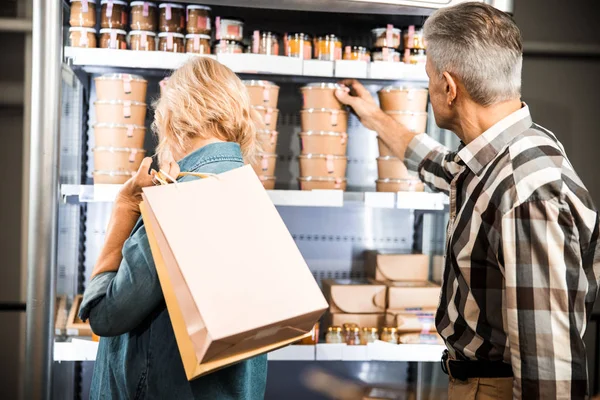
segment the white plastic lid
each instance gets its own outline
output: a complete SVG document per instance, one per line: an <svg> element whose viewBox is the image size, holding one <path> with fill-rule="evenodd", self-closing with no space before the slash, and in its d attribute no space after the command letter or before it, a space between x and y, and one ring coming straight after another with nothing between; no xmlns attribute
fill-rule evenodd
<svg viewBox="0 0 600 400"><path fill-rule="evenodd" d="M179 33L169 32L162 32L158 34L159 39L160 38L164 37L168 37L170 35L175 38L184 38L184 35Z"/></svg>
<svg viewBox="0 0 600 400"><path fill-rule="evenodd" d="M120 0L112 0L112 1L113 4L127 6L128 4L127 2ZM110 0L102 0L101 3L101 5L106 4L108 4Z"/></svg>
<svg viewBox="0 0 600 400"><path fill-rule="evenodd" d="M157 7L156 3L152 2L144 1L132 1L130 4L131 7L138 6L142 6L146 3L148 6L153 7Z"/></svg>
<svg viewBox="0 0 600 400"><path fill-rule="evenodd" d="M211 7L202 5L188 5L187 8L189 10L197 9L204 10L211 10Z"/></svg>
<svg viewBox="0 0 600 400"><path fill-rule="evenodd" d="M187 39L192 39L198 37L196 38L209 40L212 38L208 35L204 34L188 34L184 37Z"/></svg>
<svg viewBox="0 0 600 400"><path fill-rule="evenodd" d="M73 31L88 32L96 34L97 33L96 29L92 28L82 27L70 27L69 30L70 32Z"/></svg>
<svg viewBox="0 0 600 400"><path fill-rule="evenodd" d="M134 31L130 31L129 35L140 35L145 34L149 36L156 36L156 33L152 31L132 30Z"/></svg>
<svg viewBox="0 0 600 400"><path fill-rule="evenodd" d="M101 34L106 33L110 33L115 32L118 34L127 35L127 32L124 30L118 29L105 28L101 29L99 33Z"/></svg>
<svg viewBox="0 0 600 400"><path fill-rule="evenodd" d="M172 8L183 9L186 7L184 6L179 4L171 3L161 3L160 5L159 3L159 8L165 8L168 6L170 6Z"/></svg>

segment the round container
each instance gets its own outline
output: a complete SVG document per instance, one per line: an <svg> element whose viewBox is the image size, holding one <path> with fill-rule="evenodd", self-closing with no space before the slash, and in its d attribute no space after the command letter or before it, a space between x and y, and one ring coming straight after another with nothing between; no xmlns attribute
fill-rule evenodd
<svg viewBox="0 0 600 400"><path fill-rule="evenodd" d="M376 182L376 192L420 192L424 191L424 184L418 179L414 177L410 179L378 179Z"/></svg>
<svg viewBox="0 0 600 400"><path fill-rule="evenodd" d="M256 106L261 106L275 108L277 107L279 90L279 86L272 82L264 80L245 80L241 82L247 87L250 98L251 105Z"/></svg>
<svg viewBox="0 0 600 400"><path fill-rule="evenodd" d="M137 51L155 51L157 46L156 41L156 35L154 32L146 31L140 31L136 30L130 32L129 35L130 49Z"/></svg>
<svg viewBox="0 0 600 400"><path fill-rule="evenodd" d="M131 9L131 22L130 29L137 31L156 31L158 28L158 9L156 3L145 1L134 1L130 3Z"/></svg>
<svg viewBox="0 0 600 400"><path fill-rule="evenodd" d="M126 33L124 30L116 29L100 29L100 48L118 49L125 50L127 49Z"/></svg>
<svg viewBox="0 0 600 400"><path fill-rule="evenodd" d="M409 88L401 86L392 86L383 87L378 93L379 100L382 110L387 111L410 111L425 112L427 108L428 90L420 88Z"/></svg>
<svg viewBox="0 0 600 400"><path fill-rule="evenodd" d="M366 48L361 46L346 46L344 49L343 60L363 61L370 61L370 54Z"/></svg>
<svg viewBox="0 0 600 400"><path fill-rule="evenodd" d="M137 75L117 73L110 73L95 78L97 97L98 100L128 100L136 102L144 102L146 98L147 86L147 81L142 77Z"/></svg>
<svg viewBox="0 0 600 400"><path fill-rule="evenodd" d="M135 172L139 167L145 155L146 151L143 149L112 147L96 147L93 149L94 155L94 169L97 171L130 171Z"/></svg>
<svg viewBox="0 0 600 400"><path fill-rule="evenodd" d="M396 49L400 46L401 30L392 26L391 24L386 27L371 29L372 38L374 47L379 48L387 47Z"/></svg>
<svg viewBox="0 0 600 400"><path fill-rule="evenodd" d="M397 111L386 111L387 114L403 125L412 132L417 133L426 133L427 117L427 112Z"/></svg>
<svg viewBox="0 0 600 400"><path fill-rule="evenodd" d="M315 41L314 51L316 59L321 60L329 61L340 60L342 59L342 42L337 36L333 35L326 35L318 37Z"/></svg>
<svg viewBox="0 0 600 400"><path fill-rule="evenodd" d="M145 126L145 119L147 107L146 103L118 100L99 100L94 103L96 114L96 123L108 123Z"/></svg>
<svg viewBox="0 0 600 400"><path fill-rule="evenodd" d="M146 130L145 126L133 125L128 125L103 123L93 125L94 131L95 145L98 147L118 147L139 148L143 148Z"/></svg>
<svg viewBox="0 0 600 400"><path fill-rule="evenodd" d="M381 340L385 342L394 344L398 344L398 337L397 328L391 327L384 327L382 331L381 338Z"/></svg>
<svg viewBox="0 0 600 400"><path fill-rule="evenodd" d="M379 156L382 157L393 157L395 156L391 150L383 141L380 137L377 137L378 142Z"/></svg>
<svg viewBox="0 0 600 400"><path fill-rule="evenodd" d="M401 54L398 50L391 48L378 48L372 51L372 60L374 61L397 62L401 62Z"/></svg>
<svg viewBox="0 0 600 400"><path fill-rule="evenodd" d="M279 37L276 33L267 31L261 31L255 30L253 34L252 45L252 53L258 54L271 55L279 55Z"/></svg>
<svg viewBox="0 0 600 400"><path fill-rule="evenodd" d="M101 0L101 28L119 29L123 30L128 28L128 23L129 19L127 10L128 4L127 2L119 0Z"/></svg>
<svg viewBox="0 0 600 400"><path fill-rule="evenodd" d="M333 109L342 110L344 106L335 96L335 91L343 88L343 86L335 83L309 83L308 85L304 86L300 89L303 97L303 109Z"/></svg>
<svg viewBox="0 0 600 400"><path fill-rule="evenodd" d="M378 179L405 179L410 177L407 169L403 161L397 157L389 156L377 157L378 175Z"/></svg>
<svg viewBox="0 0 600 400"><path fill-rule="evenodd" d="M188 34L185 36L186 40L186 53L203 54L211 54L210 41L210 36L203 34Z"/></svg>
<svg viewBox="0 0 600 400"><path fill-rule="evenodd" d="M348 135L344 133L321 131L310 131L308 132L303 132L299 133L301 152L301 154L321 154L344 155L346 154L347 144L347 139Z"/></svg>
<svg viewBox="0 0 600 400"><path fill-rule="evenodd" d="M292 57L304 59L311 59L312 55L312 43L309 35L302 33L289 33L284 36L284 54L289 57Z"/></svg>
<svg viewBox="0 0 600 400"><path fill-rule="evenodd" d="M244 46L241 42L230 40L219 40L214 43L213 48L213 54L240 54L244 53Z"/></svg>
<svg viewBox="0 0 600 400"><path fill-rule="evenodd" d="M404 48L407 49L426 49L426 45L425 43L423 29L421 28L416 30L414 25L408 27L408 29L404 32L403 36Z"/></svg>
<svg viewBox="0 0 600 400"><path fill-rule="evenodd" d="M263 152L267 153L271 153L275 154L276 152L277 140L278 136L278 132L274 130L259 130L257 133L257 137L260 144Z"/></svg>
<svg viewBox="0 0 600 400"><path fill-rule="evenodd" d="M95 0L71 0L70 11L70 16L69 23L71 27L82 27L95 28L96 24L96 4Z"/></svg>
<svg viewBox="0 0 600 400"><path fill-rule="evenodd" d="M93 178L94 184L123 184L133 176L135 172L129 171L93 171Z"/></svg>
<svg viewBox="0 0 600 400"><path fill-rule="evenodd" d="M346 339L346 344L349 345L359 345L361 344L360 335L360 328L358 327L354 327L347 332Z"/></svg>
<svg viewBox="0 0 600 400"><path fill-rule="evenodd" d="M179 53L185 53L184 35L179 33L167 32L162 32L157 36L159 37L158 50L161 51Z"/></svg>
<svg viewBox="0 0 600 400"><path fill-rule="evenodd" d="M216 17L215 21L216 29L216 33L215 35L217 40L225 39L226 40L232 40L240 42L243 40L243 30L244 24L243 20L227 18L221 19L220 17Z"/></svg>
<svg viewBox="0 0 600 400"><path fill-rule="evenodd" d="M318 154L307 154L298 156L299 162L300 177L325 177L344 178L346 174L347 164L347 156L341 156Z"/></svg>
<svg viewBox="0 0 600 400"><path fill-rule="evenodd" d="M264 188L267 190L273 190L275 186L276 179L275 176L258 175L258 176L262 183Z"/></svg>
<svg viewBox="0 0 600 400"><path fill-rule="evenodd" d="M345 342L343 337L342 334L342 328L338 326L331 326L330 328L329 326L325 339L327 344L341 344Z"/></svg>
<svg viewBox="0 0 600 400"><path fill-rule="evenodd" d="M199 5L188 5L186 9L186 28L188 34L202 34L209 35L211 31L211 21L210 16L211 8L207 6Z"/></svg>
<svg viewBox="0 0 600 400"><path fill-rule="evenodd" d="M265 129L272 130L276 130L277 122L278 118L279 110L275 108L259 106L253 106L252 108L261 115L261 121Z"/></svg>
<svg viewBox="0 0 600 400"><path fill-rule="evenodd" d="M252 165L253 168L257 175L270 176L275 176L275 169L277 158L277 154L261 153L257 158L257 160Z"/></svg>
<svg viewBox="0 0 600 400"><path fill-rule="evenodd" d="M161 3L159 6L159 20L158 27L160 32L165 32L184 33L186 29L185 12L185 8L183 5L171 3Z"/></svg>
<svg viewBox="0 0 600 400"><path fill-rule="evenodd" d="M329 131L342 133L347 132L348 114L346 111L342 110L320 108L322 109L306 109L300 111L302 131L306 132L311 131Z"/></svg>
<svg viewBox="0 0 600 400"><path fill-rule="evenodd" d="M298 178L300 190L340 190L345 191L347 183L346 178L324 177L312 177L300 177Z"/></svg>
<svg viewBox="0 0 600 400"><path fill-rule="evenodd" d="M425 65L427 60L426 55L426 50L422 49L406 49L404 53L403 61L405 64L420 65Z"/></svg>
<svg viewBox="0 0 600 400"><path fill-rule="evenodd" d="M360 344L362 345L366 345L369 343L373 343L377 340L379 339L378 329L374 327L363 327L361 333L360 340Z"/></svg>
<svg viewBox="0 0 600 400"><path fill-rule="evenodd" d="M71 27L69 30L69 45L72 47L93 48L97 47L96 30L92 28L75 27Z"/></svg>

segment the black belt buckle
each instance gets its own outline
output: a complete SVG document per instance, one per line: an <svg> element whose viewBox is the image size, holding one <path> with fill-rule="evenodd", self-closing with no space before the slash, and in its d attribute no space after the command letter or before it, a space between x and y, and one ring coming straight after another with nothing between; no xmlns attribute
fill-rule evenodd
<svg viewBox="0 0 600 400"><path fill-rule="evenodd" d="M441 359L441 368L443 372L447 375L449 375L449 374L447 367L447 363L446 365L449 355L448 350L444 350Z"/></svg>
<svg viewBox="0 0 600 400"><path fill-rule="evenodd" d="M467 371L462 368L456 368L457 364L461 361L449 360L449 354L448 350L444 350L442 357L441 362L442 371L448 375L452 378L457 379L461 381L468 381L468 375ZM454 363L454 368L452 367Z"/></svg>

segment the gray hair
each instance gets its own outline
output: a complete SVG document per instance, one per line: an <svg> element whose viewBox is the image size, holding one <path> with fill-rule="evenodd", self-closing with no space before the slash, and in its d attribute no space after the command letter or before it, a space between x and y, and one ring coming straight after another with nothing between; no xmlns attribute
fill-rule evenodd
<svg viewBox="0 0 600 400"><path fill-rule="evenodd" d="M473 100L479 104L485 106L508 100L521 98L522 44L520 31L510 16L487 4L475 2L466 2L455 6L441 9L430 16L424 26L424 34L427 45L427 56L438 73L448 72L459 79Z"/></svg>

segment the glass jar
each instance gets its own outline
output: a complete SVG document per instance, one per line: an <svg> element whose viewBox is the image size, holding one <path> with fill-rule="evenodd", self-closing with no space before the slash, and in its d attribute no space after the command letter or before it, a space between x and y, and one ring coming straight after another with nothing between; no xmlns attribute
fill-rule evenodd
<svg viewBox="0 0 600 400"><path fill-rule="evenodd" d="M158 26L157 17L158 9L156 3L145 1L134 1L130 3L131 9L131 24L130 28L134 31L156 31Z"/></svg>
<svg viewBox="0 0 600 400"><path fill-rule="evenodd" d="M342 59L342 44L341 40L334 35L325 35L317 38L314 50L316 59L321 60L329 61L340 60Z"/></svg>
<svg viewBox="0 0 600 400"><path fill-rule="evenodd" d="M371 31L373 43L373 47L381 48L385 47L397 49L400 45L401 35L401 30L392 26L394 25L388 24L387 27L376 28Z"/></svg>
<svg viewBox="0 0 600 400"><path fill-rule="evenodd" d="M289 33L284 36L284 54L289 57L301 58L306 60L312 58L312 43L309 35L302 33Z"/></svg>
<svg viewBox="0 0 600 400"><path fill-rule="evenodd" d="M156 33L149 31L144 31L134 30L129 33L130 49L138 51L156 51Z"/></svg>
<svg viewBox="0 0 600 400"><path fill-rule="evenodd" d="M114 29L100 29L100 48L119 49L123 50L127 49L126 33L124 30Z"/></svg>
<svg viewBox="0 0 600 400"><path fill-rule="evenodd" d="M403 35L404 49L426 49L426 45L425 45L423 29L421 28L416 30L414 25L410 25Z"/></svg>
<svg viewBox="0 0 600 400"><path fill-rule="evenodd" d="M179 53L185 53L184 39L184 35L179 33L169 32L162 32L157 36L159 37L158 50L161 51Z"/></svg>
<svg viewBox="0 0 600 400"><path fill-rule="evenodd" d="M402 61L401 60L401 55L399 51L395 49L386 47L386 48L375 49L372 53L372 61L398 62Z"/></svg>
<svg viewBox="0 0 600 400"><path fill-rule="evenodd" d="M216 40L231 40L241 42L243 39L243 31L244 21L237 19L221 19L220 17L216 17L215 21L216 31L215 36Z"/></svg>
<svg viewBox="0 0 600 400"><path fill-rule="evenodd" d="M97 47L96 34L96 30L92 28L78 27L71 27L69 30L69 46L74 47L93 48Z"/></svg>
<svg viewBox="0 0 600 400"><path fill-rule="evenodd" d="M398 335L397 328L393 327L384 327L381 336L381 340L385 342L394 344L398 344Z"/></svg>
<svg viewBox="0 0 600 400"><path fill-rule="evenodd" d="M359 327L355 326L348 330L346 337L346 344L349 345L360 345L361 343L360 335L360 331Z"/></svg>
<svg viewBox="0 0 600 400"><path fill-rule="evenodd" d="M365 61L370 61L370 54L365 47L359 46L346 46L344 50L343 58L344 60Z"/></svg>
<svg viewBox="0 0 600 400"><path fill-rule="evenodd" d="M345 341L347 337L349 332L354 328L358 326L354 323L346 323L342 325L342 335Z"/></svg>
<svg viewBox="0 0 600 400"><path fill-rule="evenodd" d="M315 345L318 343L319 339L319 322L317 322L311 331L311 335L302 339L299 343L303 345Z"/></svg>
<svg viewBox="0 0 600 400"><path fill-rule="evenodd" d="M210 36L203 34L188 34L185 36L186 40L186 53L203 54L211 54L210 43Z"/></svg>
<svg viewBox="0 0 600 400"><path fill-rule="evenodd" d="M332 326L328 328L328 331L326 335L326 343L331 344L340 344L345 343L345 341L342 335L342 328L338 326Z"/></svg>
<svg viewBox="0 0 600 400"><path fill-rule="evenodd" d="M252 48L252 53L258 54L273 55L279 55L279 38L277 34L272 32L255 30L253 33Z"/></svg>
<svg viewBox="0 0 600 400"><path fill-rule="evenodd" d="M120 0L101 0L101 28L119 29L122 30L127 29L128 19L128 10L127 12L128 3Z"/></svg>
<svg viewBox="0 0 600 400"><path fill-rule="evenodd" d="M377 328L373 327L364 327L362 330L361 334L360 341L362 345L365 345L369 343L372 343L379 339L378 330Z"/></svg>
<svg viewBox="0 0 600 400"><path fill-rule="evenodd" d="M186 29L185 14L185 8L183 5L171 3L161 3L159 6L159 28L160 32L184 33Z"/></svg>
<svg viewBox="0 0 600 400"><path fill-rule="evenodd" d="M240 54L244 53L244 45L240 42L232 40L218 40L213 46L213 54L224 54L226 53L231 54Z"/></svg>
<svg viewBox="0 0 600 400"><path fill-rule="evenodd" d="M425 65L427 59L426 56L426 50L422 49L405 49L403 61L406 64L421 65Z"/></svg>
<svg viewBox="0 0 600 400"><path fill-rule="evenodd" d="M202 34L206 35L210 34L211 30L211 23L210 14L211 8L207 6L197 5L188 5L186 9L186 28L188 34Z"/></svg>
<svg viewBox="0 0 600 400"><path fill-rule="evenodd" d="M71 27L80 27L95 28L96 24L96 5L95 0L71 0L70 13L70 18L69 22Z"/></svg>

